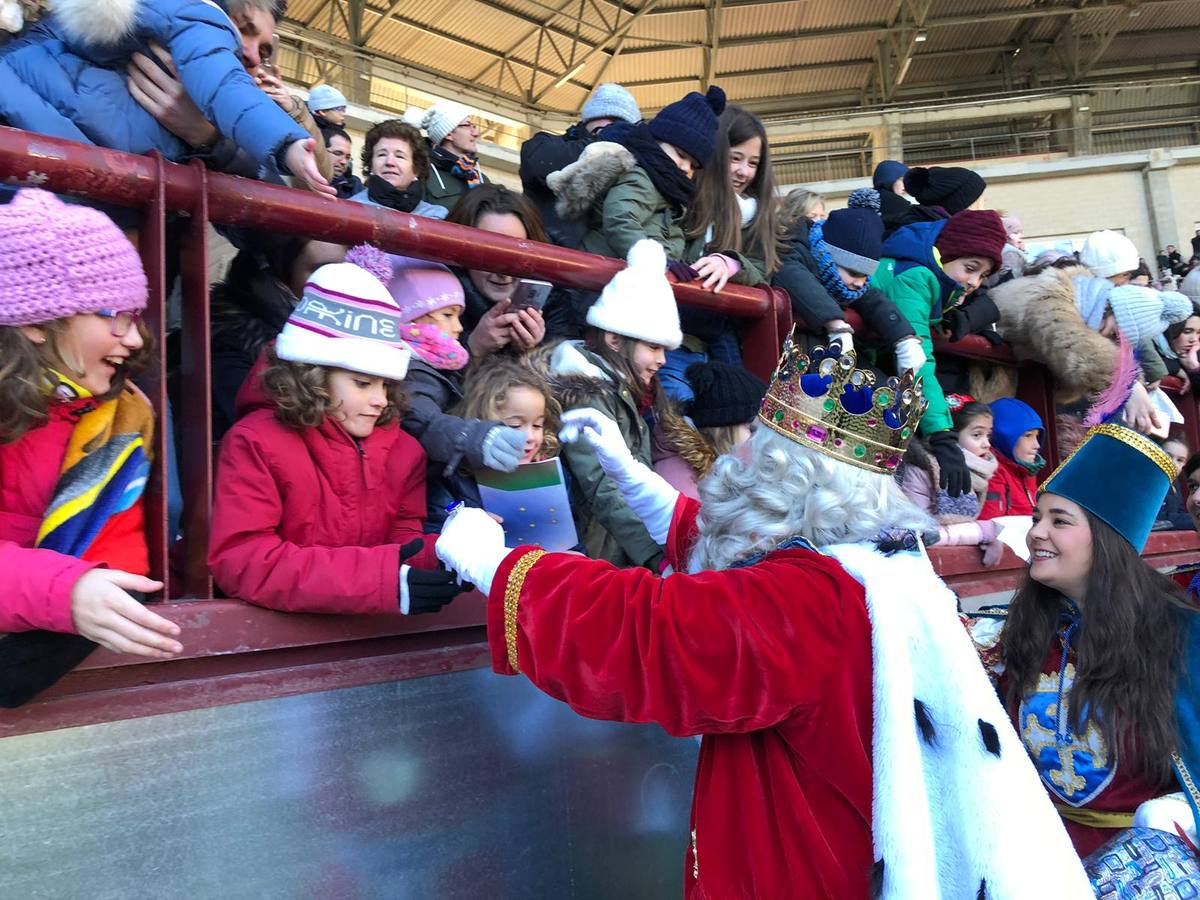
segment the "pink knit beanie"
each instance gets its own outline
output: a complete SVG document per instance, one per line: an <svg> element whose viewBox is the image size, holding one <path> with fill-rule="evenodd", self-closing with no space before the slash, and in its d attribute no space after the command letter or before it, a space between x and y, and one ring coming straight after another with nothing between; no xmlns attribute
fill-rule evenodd
<svg viewBox="0 0 1200 900"><path fill-rule="evenodd" d="M102 309L133 311L145 309L149 285L136 250L114 223L104 214L95 209L64 203L51 193L38 189L21 189L9 204L0 206L0 326L32 325Z"/></svg>
<svg viewBox="0 0 1200 900"><path fill-rule="evenodd" d="M393 274L387 285L392 297L400 308L402 320L407 323L423 316L451 306L465 307L464 292L458 279L446 266L414 258L392 255Z"/></svg>

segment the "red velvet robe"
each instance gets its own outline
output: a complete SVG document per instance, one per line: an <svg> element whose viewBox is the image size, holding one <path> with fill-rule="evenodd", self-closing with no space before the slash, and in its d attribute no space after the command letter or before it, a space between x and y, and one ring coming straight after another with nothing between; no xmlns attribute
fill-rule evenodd
<svg viewBox="0 0 1200 900"><path fill-rule="evenodd" d="M801 897L858 900L867 896L872 858L872 643L863 587L834 560L805 549L774 551L758 564L740 569L660 578L643 569L620 570L608 563L568 554L548 554L533 564L520 586L514 631L519 669L539 688L587 717L628 722L655 722L675 736L703 734L691 814L692 839L686 855L684 896L692 900ZM488 631L494 670L511 675L505 631L505 597L513 568L533 547L510 552L494 578L488 608ZM682 572L694 536L698 502L681 497L668 540L667 561Z"/></svg>

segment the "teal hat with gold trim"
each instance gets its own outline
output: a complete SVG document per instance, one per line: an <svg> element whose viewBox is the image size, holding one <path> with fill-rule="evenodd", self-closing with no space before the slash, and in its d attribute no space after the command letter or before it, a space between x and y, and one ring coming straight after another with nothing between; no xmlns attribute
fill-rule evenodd
<svg viewBox="0 0 1200 900"><path fill-rule="evenodd" d="M1073 501L1106 523L1127 540L1140 553L1143 549L1171 484L1177 477L1173 461L1161 448L1144 436L1120 425L1106 423L1091 428L1076 451L1053 472L1040 488L1039 493L1053 493Z"/></svg>

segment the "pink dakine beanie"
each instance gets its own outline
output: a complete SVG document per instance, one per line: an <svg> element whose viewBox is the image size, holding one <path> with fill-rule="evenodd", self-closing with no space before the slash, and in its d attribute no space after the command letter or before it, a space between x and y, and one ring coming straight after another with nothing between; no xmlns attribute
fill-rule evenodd
<svg viewBox="0 0 1200 900"><path fill-rule="evenodd" d="M145 309L149 285L136 249L106 214L91 208L65 203L48 191L29 188L18 191L13 200L0 208L0 326L32 325L99 310L132 311Z"/></svg>

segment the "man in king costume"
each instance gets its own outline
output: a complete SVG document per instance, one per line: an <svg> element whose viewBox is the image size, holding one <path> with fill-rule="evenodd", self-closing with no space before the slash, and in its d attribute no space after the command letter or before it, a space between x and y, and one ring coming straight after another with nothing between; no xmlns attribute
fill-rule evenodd
<svg viewBox="0 0 1200 900"><path fill-rule="evenodd" d="M488 634L495 672L525 677L586 717L658 724L675 736L702 735L684 872L684 895L691 900L810 898L916 900L1016 900L1093 897L1087 879L956 614L956 599L936 576L917 536L933 524L903 497L891 476L925 406L912 374L880 384L848 354L816 349L809 357L789 338L750 440L719 460L700 488L701 503L683 496L631 456L615 424L597 411L582 408L564 416L563 440L588 440L629 504L664 548L674 573L661 577L572 554L505 548L501 527L480 510L460 509L450 518L436 546L440 558L488 597Z"/></svg>

